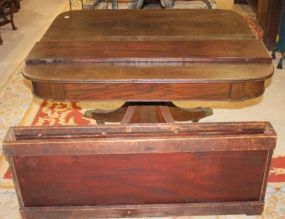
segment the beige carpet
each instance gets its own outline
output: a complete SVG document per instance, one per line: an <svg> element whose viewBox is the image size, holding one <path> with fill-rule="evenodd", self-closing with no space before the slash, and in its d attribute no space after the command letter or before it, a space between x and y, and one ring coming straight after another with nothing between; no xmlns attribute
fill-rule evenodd
<svg viewBox="0 0 285 219"><path fill-rule="evenodd" d="M44 33L54 18L61 12L68 9L68 0L50 0L46 1L32 0L23 0L21 3L21 10L17 13L15 13L15 23L18 29L19 30L14 31L11 29L11 25L9 24L0 27L1 35L4 41L3 45L0 46L0 88L2 87L18 66L22 65L21 64L36 41L38 41Z"/></svg>

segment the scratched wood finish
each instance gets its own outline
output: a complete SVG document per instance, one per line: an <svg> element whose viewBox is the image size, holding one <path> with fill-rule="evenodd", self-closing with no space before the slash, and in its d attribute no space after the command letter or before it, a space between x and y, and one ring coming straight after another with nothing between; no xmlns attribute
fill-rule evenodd
<svg viewBox="0 0 285 219"><path fill-rule="evenodd" d="M271 59L262 43L256 39L241 16L231 11L217 10L144 10L139 11L124 10L120 11L98 11L98 13L76 11L63 13L57 17L43 37L35 46L27 58L23 75L33 82L33 93L42 98L57 100L110 100L145 101L200 100L243 100L258 97L264 93L264 81L272 76L273 70Z"/></svg>
<svg viewBox="0 0 285 219"><path fill-rule="evenodd" d="M20 127L10 129L4 141L4 153L8 158L18 192L20 204L23 214L30 218L36 218L42 210L44 218L52 218L57 212L60 216L80 213L80 217L85 217L158 216L196 214L208 214L237 213L258 214L262 212L264 196L272 152L276 143L276 134L269 123L261 122L242 123L161 124L112 125L83 127ZM178 209L185 209L185 205L190 208L182 212ZM210 210L212 205L216 206L215 211ZM83 206L91 206L89 209ZM172 210L166 211L167 207Z"/></svg>
<svg viewBox="0 0 285 219"><path fill-rule="evenodd" d="M211 203L173 204L145 205L132 205L108 206L86 207L41 207L32 208L32 207L23 209L22 214L27 219L41 218L39 219L50 219L55 218L60 219L64 219L68 218L73 219L100 218L109 217L107 218L130 217L146 217L150 216L154 217L169 216L206 215L218 215L222 212L229 215L236 214L242 214L253 215L262 213L264 204L260 202L224 202L220 203Z"/></svg>
<svg viewBox="0 0 285 219"><path fill-rule="evenodd" d="M95 13L92 11L81 11L65 12L59 15L54 21L41 40L46 42L53 41L134 41L142 41L153 40L157 41L182 40L186 40L205 39L209 40L214 39L227 39L231 40L242 39L254 39L255 37L241 16L237 13L225 10L184 10L179 9L177 10L104 10Z"/></svg>
<svg viewBox="0 0 285 219"><path fill-rule="evenodd" d="M93 135L97 136L98 134L102 137L101 133L114 134L120 134L144 133L142 134L151 133L193 133L197 134L198 133L210 133L208 134L215 133L215 134L222 133L234 133L238 134L263 133L267 136L274 135L274 131L270 123L266 122L220 122L218 123L204 123L190 124L186 123L174 124L142 124L120 125L92 126L76 126L78 127L70 126L66 126L58 127L56 126L51 129L50 127L38 127L34 126L28 127L14 127L10 128L6 136L6 142L8 143L16 140L31 139L34 137L36 138L45 139L49 136L51 137L60 136L69 138L71 136L69 135L78 137L82 135Z"/></svg>
<svg viewBox="0 0 285 219"><path fill-rule="evenodd" d="M105 83L124 83L157 83L161 82L170 83L176 83L187 82L196 83L225 82L230 83L234 82L255 81L262 81L271 77L274 70L272 63L236 63L232 64L226 63L182 63L172 62L170 63L152 64L142 63L134 66L127 63L112 63L112 65L104 63L90 63L42 64L26 65L24 69L23 74L27 79L35 82L68 83L66 82L75 83Z"/></svg>
<svg viewBox="0 0 285 219"><path fill-rule="evenodd" d="M131 41L123 41L119 42L115 41L106 42L102 41L92 42L78 42L74 41L66 42L41 42L36 44L26 60L26 64L49 63L81 63L120 62L132 62L130 63L145 62L157 63L164 62L248 62L264 62L271 63L272 59L264 48L263 44L256 40L226 41L227 40L204 41L199 40L195 41L162 41L158 43L155 41L145 41L141 42Z"/></svg>
<svg viewBox="0 0 285 219"><path fill-rule="evenodd" d="M79 127L53 127L52 129L48 127L16 127L9 130L4 143L4 147L6 155L33 156L38 156L75 155L98 154L121 154L152 153L158 153L162 152L166 153L183 152L203 152L208 151L214 148L219 151L255 150L259 149L264 150L272 150L275 146L276 137L273 129L269 123L261 122L237 122L235 123L209 123L187 124L165 124L161 123L153 124L111 125ZM80 143L81 147L79 151L76 146ZM267 141L264 142L264 136L267 136ZM52 147L48 144L52 140ZM168 147L170 143L173 147ZM164 140L167 144L163 144ZM77 138L77 141L72 140Z"/></svg>
<svg viewBox="0 0 285 219"><path fill-rule="evenodd" d="M161 204L242 201L255 201L259 200L267 157L267 151L249 151L245 152L218 152L155 154L109 155L53 156L41 156L21 157L17 156L13 158L21 191L26 207L69 206L119 205L138 204Z"/></svg>

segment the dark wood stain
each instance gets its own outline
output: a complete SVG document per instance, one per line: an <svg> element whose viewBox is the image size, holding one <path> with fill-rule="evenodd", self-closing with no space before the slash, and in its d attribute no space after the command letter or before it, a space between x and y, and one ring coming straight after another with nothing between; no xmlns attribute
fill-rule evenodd
<svg viewBox="0 0 285 219"><path fill-rule="evenodd" d="M54 41L127 41L140 41L153 40L158 41L171 40L178 41L198 39L239 39L254 39L255 37L240 15L234 12L225 10L187 10L180 9L176 10L101 10L95 13L91 11L86 11L83 13L80 11L66 12L59 15L54 21L43 37L41 41L47 42ZM220 24L224 24L222 29ZM64 35L62 33L64 27Z"/></svg>
<svg viewBox="0 0 285 219"><path fill-rule="evenodd" d="M256 81L258 82L239 83L241 84L236 83L232 86L228 83L65 83L59 84L35 82L33 84L33 91L36 96L47 99L72 101L93 100L113 100L136 101L163 101L186 100L220 100L239 101L257 97L263 94L264 90L264 81ZM55 84L58 88L61 84L62 88L57 90L56 96L53 91ZM236 89L238 85L240 89Z"/></svg>
<svg viewBox="0 0 285 219"><path fill-rule="evenodd" d="M276 134L269 123L261 122L239 123L209 123L187 124L149 124L111 125L83 127L20 127L10 129L4 141L4 152L9 161L22 211L26 218L48 218L56 215L60 218L71 216L80 218L97 217L157 216L182 215L192 214L197 215L232 213L261 214L263 207L264 195L272 152L276 143Z"/></svg>
<svg viewBox="0 0 285 219"><path fill-rule="evenodd" d="M215 152L193 153L149 154L117 155L106 155L27 157L14 157L15 166L21 190L26 207L67 206L121 205L138 204L157 204L188 203L242 201L255 201L259 200L267 155L267 151L248 151L246 152Z"/></svg>
<svg viewBox="0 0 285 219"><path fill-rule="evenodd" d="M36 44L26 60L26 64L49 63L104 63L123 62L132 63L145 62L149 63L182 62L262 62L267 62L271 63L272 59L259 41L255 40L245 40L233 41L225 40L203 41L196 40L192 41L162 41L158 43L157 41L125 41L121 42L113 41L108 42L103 41L89 42L78 42L74 41L64 42L41 42Z"/></svg>

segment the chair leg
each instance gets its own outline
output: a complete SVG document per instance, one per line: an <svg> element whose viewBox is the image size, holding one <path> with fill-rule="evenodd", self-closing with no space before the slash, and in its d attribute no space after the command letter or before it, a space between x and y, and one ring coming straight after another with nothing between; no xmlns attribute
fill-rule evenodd
<svg viewBox="0 0 285 219"><path fill-rule="evenodd" d="M4 21L8 21L8 18L6 17L4 9L3 8L3 13L1 10L1 13L4 19Z"/></svg>
<svg viewBox="0 0 285 219"><path fill-rule="evenodd" d="M283 69L283 65L282 64L283 60L285 60L285 57L281 57L283 58L280 58L279 63L278 61L277 69Z"/></svg>
<svg viewBox="0 0 285 219"><path fill-rule="evenodd" d="M10 9L10 16L12 28L13 30L17 30L17 28L14 23L13 12L14 14L14 4L15 3L11 2Z"/></svg>
<svg viewBox="0 0 285 219"><path fill-rule="evenodd" d="M112 9L118 9L118 1L116 0L112 0Z"/></svg>
<svg viewBox="0 0 285 219"><path fill-rule="evenodd" d="M21 5L20 0L17 0L16 3L16 8L18 12L21 8Z"/></svg>
<svg viewBox="0 0 285 219"><path fill-rule="evenodd" d="M192 1L200 1L204 2L207 6L208 9L212 9L212 6L210 1L208 0L189 0Z"/></svg>
<svg viewBox="0 0 285 219"><path fill-rule="evenodd" d="M91 5L89 9L92 10L96 9L96 7L100 4L100 0L95 0L93 4Z"/></svg>
<svg viewBox="0 0 285 219"><path fill-rule="evenodd" d="M276 59L276 51L278 51L278 48L276 47L272 49L272 51L271 55L272 59Z"/></svg>
<svg viewBox="0 0 285 219"><path fill-rule="evenodd" d="M133 0L132 2L131 0L131 4L130 8L133 9L138 9L142 8L144 1L142 0Z"/></svg>
<svg viewBox="0 0 285 219"><path fill-rule="evenodd" d="M212 9L212 6L209 0L200 0L202 1L207 5L208 9Z"/></svg>
<svg viewBox="0 0 285 219"><path fill-rule="evenodd" d="M3 43L3 40L1 36L1 33L0 36L0 45L4 44Z"/></svg>
<svg viewBox="0 0 285 219"><path fill-rule="evenodd" d="M170 8L174 7L175 1L173 0L160 0L161 7L165 9L166 8Z"/></svg>

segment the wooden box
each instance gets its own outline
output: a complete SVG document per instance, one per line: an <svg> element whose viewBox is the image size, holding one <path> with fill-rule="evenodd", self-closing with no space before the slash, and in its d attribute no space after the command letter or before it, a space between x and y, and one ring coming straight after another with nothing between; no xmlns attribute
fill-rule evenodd
<svg viewBox="0 0 285 219"><path fill-rule="evenodd" d="M264 206L264 198L272 153L276 143L276 135L270 124L265 122L239 122L235 123L166 124L151 124L116 125L81 127L18 127L10 129L4 142L4 150L6 157L9 162L17 193L21 212L24 218L92 218L195 215L236 214L261 214Z"/></svg>

